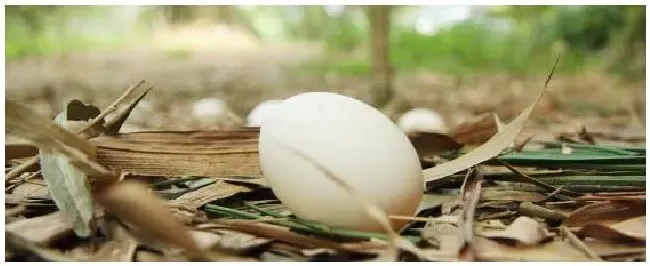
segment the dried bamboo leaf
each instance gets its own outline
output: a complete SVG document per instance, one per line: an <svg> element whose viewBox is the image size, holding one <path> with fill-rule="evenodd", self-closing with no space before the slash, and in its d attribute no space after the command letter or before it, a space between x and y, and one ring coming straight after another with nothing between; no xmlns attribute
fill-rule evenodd
<svg viewBox="0 0 650 266"><path fill-rule="evenodd" d="M468 153L463 155L456 159L439 165L435 167L424 170L425 181L430 181L446 177L488 160L498 155L502 150L511 145L523 127L528 118L531 114L539 101L544 94L560 58L558 57L545 83L544 87L534 101L525 109L512 121L503 127L500 131L484 144Z"/></svg>

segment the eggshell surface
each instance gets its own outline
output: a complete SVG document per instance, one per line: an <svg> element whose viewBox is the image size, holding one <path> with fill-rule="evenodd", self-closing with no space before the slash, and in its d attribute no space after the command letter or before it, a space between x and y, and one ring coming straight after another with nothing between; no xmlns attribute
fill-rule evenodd
<svg viewBox="0 0 650 266"><path fill-rule="evenodd" d="M383 232L382 227L365 212L359 201L328 177L316 165L292 151L294 149L313 160L353 187L357 194L373 202L389 215L414 215L423 194L424 184L421 167L416 151L405 134L386 116L374 108L355 99L329 92L308 92L289 98L280 103L260 128L259 151L261 169L274 193L291 212L301 218L320 222L330 226L362 231ZM395 230L405 225L407 221L392 221Z"/></svg>

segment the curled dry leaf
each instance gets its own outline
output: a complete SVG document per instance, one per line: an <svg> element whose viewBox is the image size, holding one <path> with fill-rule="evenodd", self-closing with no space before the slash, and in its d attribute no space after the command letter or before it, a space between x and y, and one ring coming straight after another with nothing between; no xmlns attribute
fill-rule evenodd
<svg viewBox="0 0 650 266"><path fill-rule="evenodd" d="M95 195L99 203L106 208L107 211L113 213L119 218L133 225L140 231L148 236L185 249L198 258L204 258L200 249L189 233L187 228L174 217L167 208L162 200L150 193L145 185L131 181L127 182L114 183L98 191Z"/></svg>
<svg viewBox="0 0 650 266"><path fill-rule="evenodd" d="M578 231L578 235L591 237L599 239L615 241L645 241L646 237L645 231L646 227L646 216L640 216L623 221L612 225L596 224L588 224L584 226Z"/></svg>
<svg viewBox="0 0 650 266"><path fill-rule="evenodd" d="M514 222L502 231L491 231L483 232L482 235L492 240L501 241L513 242L518 245L527 246L533 246L543 242L549 240L552 236L543 225L536 220L526 216L522 216L512 221Z"/></svg>

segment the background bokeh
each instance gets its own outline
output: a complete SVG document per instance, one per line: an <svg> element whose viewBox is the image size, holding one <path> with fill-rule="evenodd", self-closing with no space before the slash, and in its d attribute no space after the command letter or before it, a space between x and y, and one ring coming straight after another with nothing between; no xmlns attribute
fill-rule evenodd
<svg viewBox="0 0 650 266"><path fill-rule="evenodd" d="M645 6L392 6L387 21L370 19L367 6L6 6L6 97L25 102L50 117L61 111L67 100L74 98L103 107L110 103L129 85L143 79L154 88L130 119L129 125L140 128L180 130L202 127L191 114L192 105L201 98L216 97L225 100L233 111L242 117L263 100L281 98L305 91L336 91L371 103L373 96L373 58L381 58L371 49L378 41L371 38L371 21L385 25L394 97L402 98L411 107L427 107L439 112L452 126L484 112L495 112L504 120L512 119L537 94L557 54L562 53L560 65L549 92L540 104L534 117L535 124L548 128L557 125L571 128L581 123L593 128L642 130L645 119Z"/></svg>

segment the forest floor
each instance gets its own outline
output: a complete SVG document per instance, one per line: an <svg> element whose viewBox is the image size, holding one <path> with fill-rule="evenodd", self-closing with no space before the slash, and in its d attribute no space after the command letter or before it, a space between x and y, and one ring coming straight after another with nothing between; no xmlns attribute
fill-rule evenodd
<svg viewBox="0 0 650 266"><path fill-rule="evenodd" d="M597 144L614 144L636 148L615 148L595 145L553 146L540 153L509 153L499 159L514 165L526 158L548 163L534 169L521 165L528 175L547 182L546 186L515 186L510 183L513 173L493 165L488 167L483 188L469 193L481 198L468 209L476 208L476 230L482 234L475 241L478 260L638 260L645 260L645 232L640 237L639 228L645 228L645 210L640 211L640 202L645 206L644 180L645 140L645 82L626 82L597 69L574 74L556 74L520 136L535 135L535 140L556 140L561 133L580 136L582 129L598 137ZM198 120L190 116L193 103L200 98L215 97L225 100L234 112L243 117L262 100L282 98L306 91L335 91L364 101L370 99L369 78L303 71L305 66L323 56L319 46L307 43L263 44L247 36L220 29L195 29L178 32L160 32L150 43L117 51L96 51L11 61L6 64L6 97L29 106L50 118L62 111L66 103L72 98L104 108L112 102L129 86L143 79L152 89L127 120L132 128L163 130L198 130ZM387 246L386 235L374 235L330 229L318 231L323 226L287 216L291 214L262 183L193 177L173 180L161 178L143 178L158 193L181 207L174 213L189 219L185 223L193 226L192 236L202 245L218 245L224 249L212 254L220 260L284 261L319 260L363 260ZM10 233L34 240L37 245L21 244L39 258L26 256L18 249L7 252L6 259L15 260L123 260L128 261L187 260L176 252L123 233L124 224L107 218L99 229L114 233L102 236L100 253L92 254L88 240L63 238L62 233L70 234L73 229L57 224L61 219L55 215L36 217L57 210L43 181L32 168L18 178L5 179L6 217L11 220ZM548 72L528 76L469 74L460 78L419 69L411 73L398 73L394 85L397 95L416 107L429 107L442 114L451 128L485 113L494 112L506 124L531 103L541 89ZM432 189L425 192L418 219L433 217L445 225L459 225L442 218L457 215L462 206L457 198L465 174L455 174L434 182L441 190ZM413 222L400 234L412 240L426 253L419 259L442 261L458 259L438 249L451 238L435 222L427 225ZM602 182L617 183L622 194L597 194ZM602 209L609 220L590 228L584 224ZM25 161L23 157L4 162L6 173ZM533 247L503 245L503 239L513 242L534 241ZM563 194L566 188L584 189L583 193ZM573 168L575 160L596 169ZM539 228L551 230L541 235L530 233ZM589 163L589 157L614 163ZM495 234L487 232L489 228L506 229ZM580 240L571 237L573 233L588 237ZM550 214L531 207L544 206ZM517 219L525 213L534 219ZM558 227L558 218L568 228ZM260 219L251 224L243 219ZM576 171L557 171L558 167ZM43 233L35 233L40 225ZM436 244L436 237L445 241Z"/></svg>

